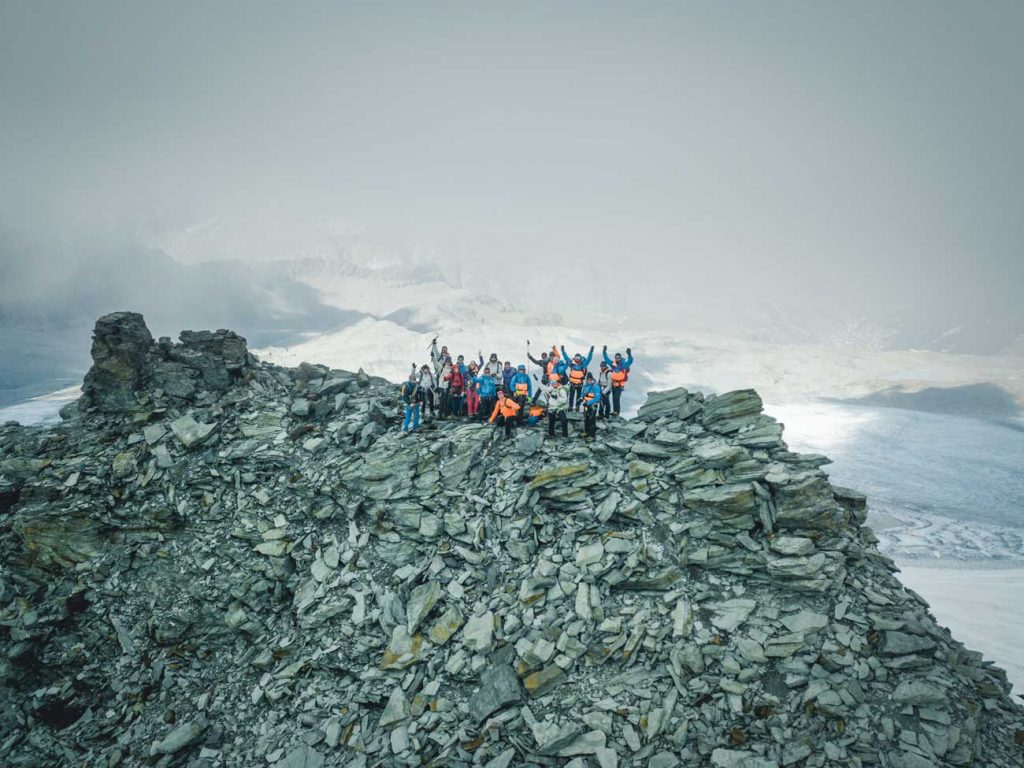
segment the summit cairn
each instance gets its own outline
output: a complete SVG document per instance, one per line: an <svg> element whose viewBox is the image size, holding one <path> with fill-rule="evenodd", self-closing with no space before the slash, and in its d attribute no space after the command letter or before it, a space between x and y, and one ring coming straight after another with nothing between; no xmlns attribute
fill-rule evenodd
<svg viewBox="0 0 1024 768"><path fill-rule="evenodd" d="M307 364L291 370L256 361L231 331L183 333L180 344L153 340L140 315L120 312L100 319L80 408L53 428L0 427L0 765L314 766L509 766L779 768L783 766L1021 766L1024 762L1024 711L1012 698L1005 674L938 626L921 597L903 587L866 523L866 498L828 482L825 456L791 453L752 389L706 397L683 389L651 394L636 418L603 423L594 442L540 439L524 451L483 424L433 422L414 432L400 431L398 386L374 377Z"/></svg>

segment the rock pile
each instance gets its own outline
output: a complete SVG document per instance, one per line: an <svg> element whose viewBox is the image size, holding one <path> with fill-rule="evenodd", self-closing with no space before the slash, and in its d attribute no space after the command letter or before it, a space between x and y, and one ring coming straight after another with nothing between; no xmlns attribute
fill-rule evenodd
<svg viewBox="0 0 1024 768"><path fill-rule="evenodd" d="M60 426L43 429L7 424L0 431L0 759L5 766L67 765L246 766L614 766L753 768L788 766L1019 766L1024 764L1024 711L1011 700L1005 675L938 627L921 598L902 587L865 526L865 497L829 484L822 457L790 453L751 389L708 398L680 389L651 395L636 419L608 423L594 443L541 439L533 432L507 443L484 424L439 424L408 434L397 430L397 387L372 377L307 364L288 370L255 361L232 332L184 334L179 345L153 341L140 316L122 312L99 320L84 396Z"/></svg>

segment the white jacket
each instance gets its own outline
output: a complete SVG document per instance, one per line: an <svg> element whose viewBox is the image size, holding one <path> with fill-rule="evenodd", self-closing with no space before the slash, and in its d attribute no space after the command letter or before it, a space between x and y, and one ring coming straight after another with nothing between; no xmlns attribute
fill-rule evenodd
<svg viewBox="0 0 1024 768"><path fill-rule="evenodd" d="M557 387L545 386L543 390L545 397L547 407L549 412L556 413L568 410L568 391L566 387L562 386Z"/></svg>
<svg viewBox="0 0 1024 768"><path fill-rule="evenodd" d="M446 391L449 387L449 383L444 377L450 372L451 366L446 363L444 358L440 353L435 342L431 348L430 356L434 369L434 377L437 389Z"/></svg>
<svg viewBox="0 0 1024 768"><path fill-rule="evenodd" d="M499 360L487 360L480 372L480 375L487 375L495 378L499 385L502 381L503 371L503 363Z"/></svg>

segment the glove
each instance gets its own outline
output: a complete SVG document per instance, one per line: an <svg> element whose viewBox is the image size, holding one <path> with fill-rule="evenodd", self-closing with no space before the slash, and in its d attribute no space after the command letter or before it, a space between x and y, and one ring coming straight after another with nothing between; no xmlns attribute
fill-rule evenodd
<svg viewBox="0 0 1024 768"><path fill-rule="evenodd" d="M631 357L631 348L627 347L626 349L627 355L630 355Z"/></svg>
<svg viewBox="0 0 1024 768"><path fill-rule="evenodd" d="M603 345L602 350L602 351L606 353L608 348L607 345Z"/></svg>

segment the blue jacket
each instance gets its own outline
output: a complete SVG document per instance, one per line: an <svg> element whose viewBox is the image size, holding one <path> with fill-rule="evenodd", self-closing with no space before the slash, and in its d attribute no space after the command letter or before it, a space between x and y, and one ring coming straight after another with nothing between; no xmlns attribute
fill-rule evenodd
<svg viewBox="0 0 1024 768"><path fill-rule="evenodd" d="M483 375L472 378L471 382L477 385L478 391L481 398L492 398L496 397L496 389L494 379L490 376Z"/></svg>
<svg viewBox="0 0 1024 768"><path fill-rule="evenodd" d="M567 376L567 367L565 361L562 359L560 357L553 367L552 372L558 374L564 383Z"/></svg>
<svg viewBox="0 0 1024 768"><path fill-rule="evenodd" d="M414 392L417 388L417 383L406 381L401 388L401 400L405 405L413 404L412 398Z"/></svg>
<svg viewBox="0 0 1024 768"><path fill-rule="evenodd" d="M584 404L589 404L593 406L600 404L601 398L601 391L599 385L595 382L584 383L581 392L581 399ZM593 399L591 401L587 401L588 395L593 395Z"/></svg>
<svg viewBox="0 0 1024 768"><path fill-rule="evenodd" d="M513 377L517 372L517 370L513 368L503 369L502 372L503 383L506 390L510 390L510 382Z"/></svg>
<svg viewBox="0 0 1024 768"><path fill-rule="evenodd" d="M526 373L517 371L516 374L511 377L510 384L514 394L515 385L522 383L527 384L527 394L528 396L532 395L532 388L531 377Z"/></svg>
<svg viewBox="0 0 1024 768"><path fill-rule="evenodd" d="M580 364L576 364L573 359L567 354L563 344L561 348L562 356L562 360L566 362L567 366L577 370L585 370L590 366L594 351L594 346L592 345L587 355L582 360Z"/></svg>
<svg viewBox="0 0 1024 768"><path fill-rule="evenodd" d="M620 366L616 366L613 359L609 358L608 354L604 351L603 355L603 359L612 370L622 370L629 371L633 362L633 358L631 354L623 360Z"/></svg>

